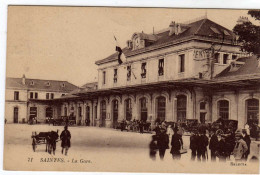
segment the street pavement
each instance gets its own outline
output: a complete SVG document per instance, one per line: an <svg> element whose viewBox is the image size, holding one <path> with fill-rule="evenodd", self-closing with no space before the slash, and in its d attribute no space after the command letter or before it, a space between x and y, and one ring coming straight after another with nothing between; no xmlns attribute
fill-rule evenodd
<svg viewBox="0 0 260 175"><path fill-rule="evenodd" d="M5 124L4 153L4 168L8 170L32 170L65 171L84 171L101 172L105 171L114 172L156 172L203 173L228 173L233 172L246 173L253 172L255 173L259 171L255 164L247 163L244 165L231 166L232 159L225 163L212 163L208 161L204 163L194 162L190 162L189 136L183 136L184 146L189 153L183 154L180 161L173 160L169 149L166 151L164 160L159 160L158 153L155 161L150 159L149 154L149 145L152 134L148 133L141 134L134 132L121 131L109 128L105 128L78 126L69 127L72 136L71 141L71 147L68 152L68 156L62 155L61 150L60 141L58 141L55 155L51 155L45 152L45 145L37 145L36 152L33 152L31 143L32 143L31 136L33 132L40 132L55 131L59 130L59 135L63 129L63 126L41 125L13 124ZM253 143L251 149L252 155L256 155L259 159L259 151L255 145L258 145ZM210 151L209 153L209 158L210 160ZM56 158L54 163L54 158Z"/></svg>

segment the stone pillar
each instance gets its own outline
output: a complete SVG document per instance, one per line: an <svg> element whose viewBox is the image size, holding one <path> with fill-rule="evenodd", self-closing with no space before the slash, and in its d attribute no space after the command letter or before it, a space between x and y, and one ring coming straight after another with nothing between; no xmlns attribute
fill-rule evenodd
<svg viewBox="0 0 260 175"><path fill-rule="evenodd" d="M177 122L177 99L176 95L173 99L173 121L176 122Z"/></svg>
<svg viewBox="0 0 260 175"><path fill-rule="evenodd" d="M97 117L95 119L96 126L99 127L101 123L100 122L100 104L101 100L98 100L97 105Z"/></svg>

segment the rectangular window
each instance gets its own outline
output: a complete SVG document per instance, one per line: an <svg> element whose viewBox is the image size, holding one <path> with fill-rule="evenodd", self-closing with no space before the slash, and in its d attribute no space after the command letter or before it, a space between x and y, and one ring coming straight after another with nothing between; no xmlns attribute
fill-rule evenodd
<svg viewBox="0 0 260 175"><path fill-rule="evenodd" d="M223 57L223 64L227 64L228 58L229 58L229 54L224 54Z"/></svg>
<svg viewBox="0 0 260 175"><path fill-rule="evenodd" d="M14 100L19 100L19 91L15 91L14 94Z"/></svg>
<svg viewBox="0 0 260 175"><path fill-rule="evenodd" d="M49 93L46 93L46 99L49 99Z"/></svg>
<svg viewBox="0 0 260 175"><path fill-rule="evenodd" d="M142 78L146 78L146 63L147 62L141 64L141 76Z"/></svg>
<svg viewBox="0 0 260 175"><path fill-rule="evenodd" d="M219 59L220 55L219 53L215 53L214 56L214 63L219 63Z"/></svg>
<svg viewBox="0 0 260 175"><path fill-rule="evenodd" d="M54 99L54 93L51 93L51 99Z"/></svg>
<svg viewBox="0 0 260 175"><path fill-rule="evenodd" d="M117 83L117 69L114 69L114 83Z"/></svg>
<svg viewBox="0 0 260 175"><path fill-rule="evenodd" d="M129 66L131 65L127 66L127 81L130 81L131 79L131 66Z"/></svg>
<svg viewBox="0 0 260 175"><path fill-rule="evenodd" d="M185 70L185 55L183 54L181 55L179 55L180 65L180 70L179 68L180 72L184 72Z"/></svg>
<svg viewBox="0 0 260 175"><path fill-rule="evenodd" d="M33 99L33 92L30 92L30 99Z"/></svg>
<svg viewBox="0 0 260 175"><path fill-rule="evenodd" d="M38 94L39 93L35 92L35 99L38 99Z"/></svg>
<svg viewBox="0 0 260 175"><path fill-rule="evenodd" d="M160 76L164 75L164 59L159 59L158 66L158 75Z"/></svg>
<svg viewBox="0 0 260 175"><path fill-rule="evenodd" d="M106 82L106 73L107 72L103 71L103 83L105 86Z"/></svg>

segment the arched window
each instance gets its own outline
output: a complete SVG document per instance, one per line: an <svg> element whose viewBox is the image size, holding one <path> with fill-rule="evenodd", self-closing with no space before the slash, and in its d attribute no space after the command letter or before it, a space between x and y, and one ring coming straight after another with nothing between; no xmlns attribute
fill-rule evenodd
<svg viewBox="0 0 260 175"><path fill-rule="evenodd" d="M125 102L125 112L126 120L130 121L132 118L132 108L131 99L126 99Z"/></svg>
<svg viewBox="0 0 260 175"><path fill-rule="evenodd" d="M177 96L177 121L185 121L186 119L187 103L187 97L184 95L181 95Z"/></svg>
<svg viewBox="0 0 260 175"><path fill-rule="evenodd" d="M141 119L142 121L146 121L148 116L147 113L147 102L146 97L145 99L144 97L140 99L140 107Z"/></svg>
<svg viewBox="0 0 260 175"><path fill-rule="evenodd" d="M201 102L200 105L200 110L205 110L206 108L206 103L205 102Z"/></svg>
<svg viewBox="0 0 260 175"><path fill-rule="evenodd" d="M225 100L221 100L219 101L218 102L218 116L223 119L229 119L229 101Z"/></svg>
<svg viewBox="0 0 260 175"><path fill-rule="evenodd" d="M247 100L246 101L247 116L247 120L248 124L252 125L254 123L258 124L259 122L259 100L255 99L249 99Z"/></svg>
<svg viewBox="0 0 260 175"><path fill-rule="evenodd" d="M161 121L159 122L165 121L166 115L166 98L162 96L161 96L157 98L157 118Z"/></svg>

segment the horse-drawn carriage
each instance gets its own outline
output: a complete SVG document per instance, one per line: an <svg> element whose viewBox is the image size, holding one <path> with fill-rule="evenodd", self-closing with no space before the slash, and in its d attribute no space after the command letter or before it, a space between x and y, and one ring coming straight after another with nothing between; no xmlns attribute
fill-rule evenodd
<svg viewBox="0 0 260 175"><path fill-rule="evenodd" d="M50 119L50 120L49 122L55 126L56 125L60 126L63 125L61 126L69 125L71 126L76 124L76 117L74 116L61 116L60 118L56 119Z"/></svg>
<svg viewBox="0 0 260 175"><path fill-rule="evenodd" d="M124 121L118 122L117 123L114 128L117 129L125 130L130 131L136 132L140 131L140 127L142 127L144 132L150 132L151 130L151 123L142 121L142 122L138 120L128 121L122 120Z"/></svg>
<svg viewBox="0 0 260 175"><path fill-rule="evenodd" d="M58 133L58 129L57 132L53 131L47 132L39 132L39 134L36 133L38 132L33 132L31 137L32 139L32 148L35 153L37 145L45 144L46 145L46 149L45 151L51 154L53 151L53 154L55 154L56 146L56 142L57 142L59 137Z"/></svg>
<svg viewBox="0 0 260 175"><path fill-rule="evenodd" d="M210 130L213 131L215 131L221 129L224 133L228 131L229 129L233 131L231 132L235 132L237 130L238 126L238 121L236 120L230 120L219 118L219 119L212 123Z"/></svg>

